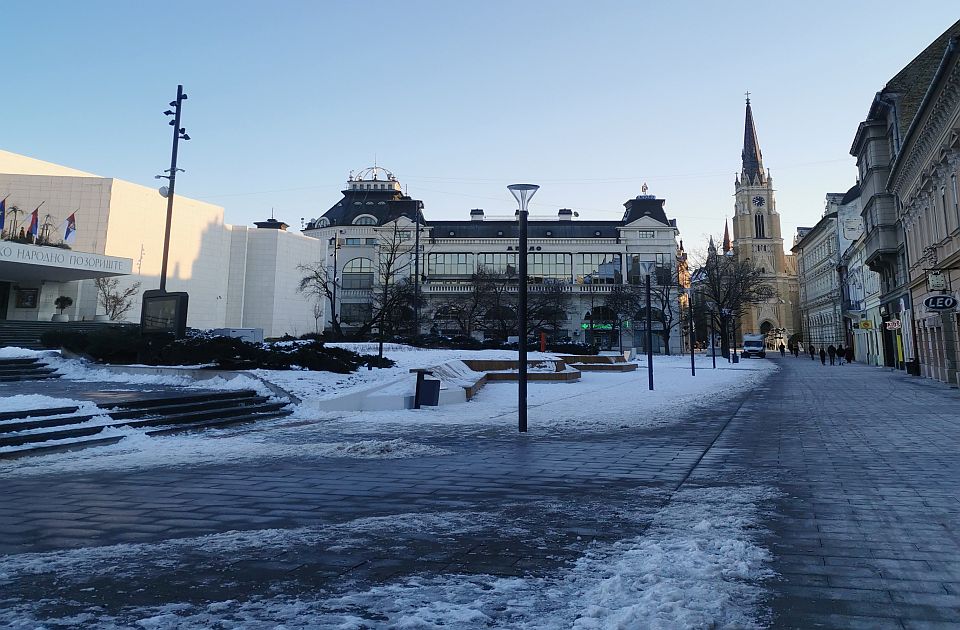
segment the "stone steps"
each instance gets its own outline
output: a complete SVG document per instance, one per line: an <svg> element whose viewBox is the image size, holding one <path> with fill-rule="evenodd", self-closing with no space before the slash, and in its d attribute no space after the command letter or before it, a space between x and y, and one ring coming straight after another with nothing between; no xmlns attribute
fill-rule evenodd
<svg viewBox="0 0 960 630"><path fill-rule="evenodd" d="M77 408L64 407L20 412L7 412L0 416L0 458L4 459L116 443L123 436L102 436L103 431L109 427L131 427L141 429L148 435L158 435L206 429L285 416L292 413L284 408L288 403L269 399L250 390L227 391L180 396L171 396L124 402L102 408L102 415L77 415ZM100 417L105 417L101 422L89 423Z"/></svg>

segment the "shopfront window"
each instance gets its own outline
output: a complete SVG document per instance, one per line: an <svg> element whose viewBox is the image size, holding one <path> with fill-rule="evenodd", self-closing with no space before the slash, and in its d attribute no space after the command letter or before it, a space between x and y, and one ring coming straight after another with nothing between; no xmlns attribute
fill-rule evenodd
<svg viewBox="0 0 960 630"><path fill-rule="evenodd" d="M461 276L470 277L475 271L474 253L442 253L440 254L429 254L428 259L428 275L433 276Z"/></svg>
<svg viewBox="0 0 960 630"><path fill-rule="evenodd" d="M482 253L477 255L478 269L487 273L491 273L511 275L516 275L517 271L517 258L515 253Z"/></svg>

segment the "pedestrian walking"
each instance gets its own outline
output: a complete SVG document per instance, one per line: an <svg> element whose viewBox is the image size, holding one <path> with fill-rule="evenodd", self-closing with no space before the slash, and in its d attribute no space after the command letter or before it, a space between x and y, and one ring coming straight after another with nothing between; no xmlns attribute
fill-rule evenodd
<svg viewBox="0 0 960 630"><path fill-rule="evenodd" d="M811 360L815 360L815 348L813 344L812 343L809 347L809 353Z"/></svg>
<svg viewBox="0 0 960 630"><path fill-rule="evenodd" d="M845 352L845 356L847 363L852 363L854 359L854 350L852 345L848 345Z"/></svg>
<svg viewBox="0 0 960 630"><path fill-rule="evenodd" d="M829 356L831 366L835 365L836 347L831 344L827 347L827 353Z"/></svg>
<svg viewBox="0 0 960 630"><path fill-rule="evenodd" d="M824 365L826 364L826 353L823 347L821 346L819 353L821 364Z"/></svg>
<svg viewBox="0 0 960 630"><path fill-rule="evenodd" d="M795 359L799 357L800 350L799 345L795 344L793 345L792 351L794 355Z"/></svg>
<svg viewBox="0 0 960 630"><path fill-rule="evenodd" d="M845 356L845 350L841 343L839 344L836 350L837 354L838 362L839 365L843 365L843 361Z"/></svg>
<svg viewBox="0 0 960 630"><path fill-rule="evenodd" d="M779 348L780 353L782 358L785 357L785 347L783 343L780 343Z"/></svg>

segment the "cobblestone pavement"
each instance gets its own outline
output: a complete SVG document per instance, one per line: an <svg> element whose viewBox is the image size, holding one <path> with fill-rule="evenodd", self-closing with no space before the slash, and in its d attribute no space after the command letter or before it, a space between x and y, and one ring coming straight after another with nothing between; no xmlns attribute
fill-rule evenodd
<svg viewBox="0 0 960 630"><path fill-rule="evenodd" d="M418 574L477 573L507 576L544 574L579 558L590 543L642 535L651 515L681 486L774 485L784 493L764 525L772 532L763 542L773 553L778 579L770 583L770 625L787 628L829 627L900 628L957 627L960 622L960 463L960 397L955 390L882 370L854 365L832 367L793 357L775 359L783 368L752 393L718 404L698 406L677 424L654 429L625 428L606 433L515 434L507 430L422 435L417 441L449 449L451 455L394 460L288 459L226 465L5 479L0 507L0 554L59 552L124 543L161 544L169 557L143 558L134 580L121 568L91 572L86 580L65 580L54 571L28 573L0 586L12 600L51 600L45 615L67 615L94 605L107 612L167 602L240 599L271 592L340 592ZM215 545L177 544L207 534L257 531L289 532L284 545L231 545L227 555ZM442 536L427 536L402 522L435 513L458 514L474 522ZM391 527L337 533L337 524L386 518Z"/></svg>

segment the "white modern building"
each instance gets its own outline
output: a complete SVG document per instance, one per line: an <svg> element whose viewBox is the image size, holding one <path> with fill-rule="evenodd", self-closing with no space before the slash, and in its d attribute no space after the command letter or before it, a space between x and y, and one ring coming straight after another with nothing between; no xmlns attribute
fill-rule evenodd
<svg viewBox="0 0 960 630"><path fill-rule="evenodd" d="M6 152L0 150L0 199L5 199L4 234L0 244L0 320L48 320L57 312L53 302L62 295L74 301L63 313L74 320L91 320L104 313L95 284L96 277L116 277L120 291L133 287L131 308L122 319L139 322L141 292L159 287L167 201L154 189ZM185 291L191 296L187 325L194 328L262 328L266 336L312 332L318 326L312 303L297 291L297 265L320 260L324 247L314 239L286 231L286 224L273 220L259 222L256 228L226 224L222 207L176 195L170 240L167 291ZM27 233L34 208L40 221L39 239L31 239ZM64 249L65 223L73 214L77 230Z"/></svg>
<svg viewBox="0 0 960 630"><path fill-rule="evenodd" d="M479 316L476 329L451 313L453 305L470 301L477 289L475 274L482 271L499 275L501 290L515 294L518 251L518 224L513 208L493 217L482 209L471 209L469 220L425 220L421 202L403 194L400 184L391 173L376 167L349 178L339 200L327 212L309 222L303 233L321 240L327 248L328 277L335 278L337 290L333 309L328 309L327 326L335 314L345 331L369 328L384 275L384 257L400 253L402 260L392 265L394 278L417 279L422 300L419 329L452 335L495 336L506 331ZM622 339L624 346L645 346L637 318L618 318L607 306L607 299L618 286L639 286L645 281L639 269L642 261L655 263L655 292L659 292L664 310L654 301L654 352L664 352L664 337L671 352L680 352L684 338L680 328L678 284L684 259L675 221L666 217L663 200L646 194L627 201L621 221L581 220L573 210L564 208L549 217L531 216L528 225L528 282L530 294L562 294L564 306L548 332L553 338L592 342L606 348L617 347ZM517 321L512 305L499 309L486 309L485 317ZM666 320L669 335L661 334Z"/></svg>

